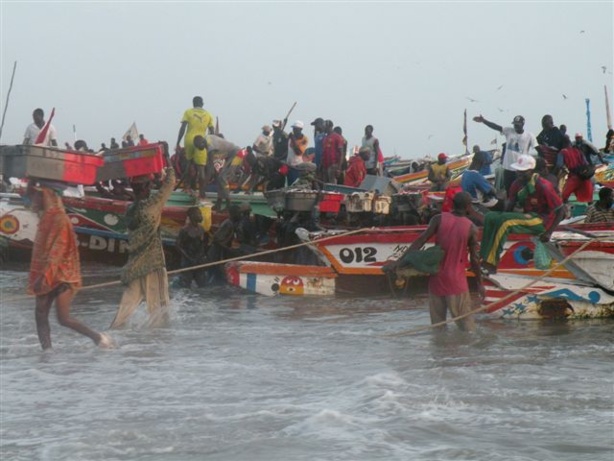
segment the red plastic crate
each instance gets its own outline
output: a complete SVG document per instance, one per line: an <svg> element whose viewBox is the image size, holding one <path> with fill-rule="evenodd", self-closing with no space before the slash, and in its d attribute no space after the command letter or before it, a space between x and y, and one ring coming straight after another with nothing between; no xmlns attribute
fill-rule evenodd
<svg viewBox="0 0 614 461"><path fill-rule="evenodd" d="M319 204L319 208L320 212L333 213L338 213L340 209L341 203L344 197L344 194L331 192L324 192L322 200Z"/></svg>
<svg viewBox="0 0 614 461"><path fill-rule="evenodd" d="M3 149L2 154L3 172L5 176L21 178L29 177L54 180L74 184L91 185L96 182L97 171L104 163L103 159L92 154L34 145L21 145Z"/></svg>
<svg viewBox="0 0 614 461"><path fill-rule="evenodd" d="M104 161L104 165L98 170L97 181L104 181L114 179L127 178L155 173L160 173L164 167L164 148L162 143L155 143L144 146L138 146L108 151L103 155Z"/></svg>

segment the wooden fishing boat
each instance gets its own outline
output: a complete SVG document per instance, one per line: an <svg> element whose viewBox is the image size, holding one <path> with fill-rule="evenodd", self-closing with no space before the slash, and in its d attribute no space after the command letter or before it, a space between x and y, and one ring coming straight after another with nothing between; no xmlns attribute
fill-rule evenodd
<svg viewBox="0 0 614 461"><path fill-rule="evenodd" d="M417 188L426 188L430 187L430 181L428 181L428 168L422 171L395 176L394 180L399 183ZM461 156L450 158L447 164L452 174L452 180L459 178L463 171L468 167L471 162L472 156L470 155L461 155Z"/></svg>
<svg viewBox="0 0 614 461"><path fill-rule="evenodd" d="M307 237L312 243L313 248L324 263L330 265L339 275L383 275L382 266L392 260L396 260L426 228L426 226L398 226L400 227L372 228L350 235L341 235L337 238L329 238L346 231L332 231L308 233ZM532 258L534 247L533 236L512 233L505 245L498 268L499 272L535 277L539 276L545 272L536 268ZM561 242L564 251L568 253L586 241L586 232L600 237L611 236L614 242L614 228L606 223L599 224L573 224L568 227L573 231L558 231L553 234L552 241ZM594 257L589 264L593 270L598 267L607 274L612 272L612 243L594 241L576 257L580 261L585 253ZM565 267L561 267L552 274L561 279L574 279L577 277ZM328 239L320 241L324 236ZM573 229L580 233L574 234Z"/></svg>
<svg viewBox="0 0 614 461"><path fill-rule="evenodd" d="M522 320L564 319L614 318L614 295L601 288L575 281L548 278L537 282L528 288L524 288L532 279L526 276L510 274L498 274L485 279L486 295L485 303L490 305L485 312L489 317Z"/></svg>
<svg viewBox="0 0 614 461"><path fill-rule="evenodd" d="M83 260L103 261L110 264L123 265L127 259L127 233L124 216L130 202L106 199L96 197L86 196L82 198L64 197L63 202L67 213L73 224L79 243L80 255ZM29 260L39 221L38 215L26 206L21 196L17 194L0 194L0 237L6 244L7 260ZM174 248L175 239L186 220L186 206L169 205L163 210L161 233L168 262L173 265L177 262L178 256Z"/></svg>
<svg viewBox="0 0 614 461"><path fill-rule="evenodd" d="M611 162L607 165L601 165L596 169L594 177L595 182L614 189L614 155L610 155L606 158Z"/></svg>
<svg viewBox="0 0 614 461"><path fill-rule="evenodd" d="M337 274L330 267L270 263L264 262L238 261L225 264L225 271L227 280L230 285L239 287L251 292L269 296L281 295L300 296L330 296L335 294L335 281Z"/></svg>

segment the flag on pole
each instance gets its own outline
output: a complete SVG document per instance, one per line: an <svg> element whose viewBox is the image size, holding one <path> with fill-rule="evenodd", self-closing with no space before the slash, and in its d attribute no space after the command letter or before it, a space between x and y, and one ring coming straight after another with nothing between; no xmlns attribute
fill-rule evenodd
<svg viewBox="0 0 614 461"><path fill-rule="evenodd" d="M53 108L47 122L46 123L39 133L34 142L34 144L41 144L45 142L51 123L52 120L55 114L55 108Z"/></svg>
<svg viewBox="0 0 614 461"><path fill-rule="evenodd" d="M77 135L76 126L77 125L73 124L73 129L74 141L77 141Z"/></svg>
<svg viewBox="0 0 614 461"><path fill-rule="evenodd" d="M213 134L218 135L219 133L219 119L216 115L215 133Z"/></svg>
<svg viewBox="0 0 614 461"><path fill-rule="evenodd" d="M135 122L133 122L133 123L125 133L122 137L122 140L127 141L128 136L130 136L131 140L135 142L138 138L139 133L138 132L137 127Z"/></svg>

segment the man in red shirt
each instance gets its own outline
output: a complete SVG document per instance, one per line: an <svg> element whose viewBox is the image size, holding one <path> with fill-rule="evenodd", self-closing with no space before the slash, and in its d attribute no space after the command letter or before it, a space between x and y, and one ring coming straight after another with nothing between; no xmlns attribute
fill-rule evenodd
<svg viewBox="0 0 614 461"><path fill-rule="evenodd" d="M407 251L418 251L431 237L435 235L435 243L441 247L445 253L438 273L431 275L428 282L430 315L432 325L445 321L448 309L453 318L471 312L471 301L467 278L466 268L468 257L477 282L477 288L482 300L485 294L479 265L477 228L468 217L472 210L472 197L466 192L458 192L453 199L453 211L436 215L430 220L428 228L414 241ZM460 329L466 331L475 331L475 324L472 316L468 316L455 322ZM445 329L441 325L438 329ZM454 238L449 237L454 234Z"/></svg>
<svg viewBox="0 0 614 461"><path fill-rule="evenodd" d="M564 167L569 171L562 194L563 203L567 203L570 195L574 193L578 202L592 202L594 189L593 184L590 178L584 178L578 173L583 167L592 168L588 163L584 154L578 147L572 145L568 136L565 136L563 147L557 156L556 163L556 172Z"/></svg>
<svg viewBox="0 0 614 461"><path fill-rule="evenodd" d="M370 159L371 149L368 147L362 147L357 154L351 157L344 179L344 185L358 188L363 181L367 173L365 162Z"/></svg>
<svg viewBox="0 0 614 461"><path fill-rule="evenodd" d="M321 170L323 181L327 183L336 183L341 174L341 167L344 157L344 146L345 142L344 138L333 130L334 124L330 119L325 122L325 127L327 135L323 141L323 150Z"/></svg>
<svg viewBox="0 0 614 461"><path fill-rule="evenodd" d="M517 178L512 184L509 191L509 200L505 212L490 212L485 215L481 249L482 265L491 272L495 272L503 246L509 233L523 233L535 235L539 235L541 241L548 242L553 231L565 216L565 209L561 199L550 182L535 173L536 159L529 155L521 155L515 163L511 164L511 168L517 171ZM513 212L516 205L520 205L523 209L523 213Z"/></svg>

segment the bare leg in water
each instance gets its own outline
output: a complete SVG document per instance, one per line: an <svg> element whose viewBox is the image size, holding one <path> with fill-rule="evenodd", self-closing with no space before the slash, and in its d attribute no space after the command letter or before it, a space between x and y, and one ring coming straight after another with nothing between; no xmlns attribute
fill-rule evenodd
<svg viewBox="0 0 614 461"><path fill-rule="evenodd" d="M75 294L72 288L66 284L62 284L55 290L45 295L37 296L36 301L36 320L38 336L43 350L51 348L50 328L48 318L50 310L54 300L56 304L57 317L60 324L88 337L97 345L102 341L103 335L91 329L72 317L70 315L71 304Z"/></svg>

